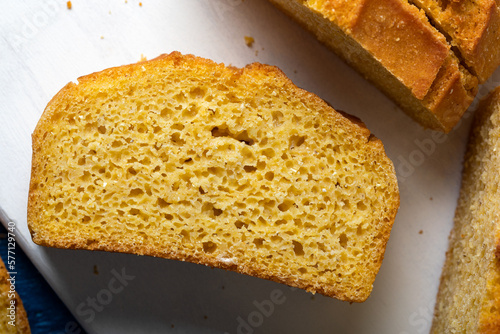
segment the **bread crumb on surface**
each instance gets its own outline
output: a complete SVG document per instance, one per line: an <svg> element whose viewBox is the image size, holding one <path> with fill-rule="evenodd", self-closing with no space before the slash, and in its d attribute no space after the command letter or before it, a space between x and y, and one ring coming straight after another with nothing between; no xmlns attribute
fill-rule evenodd
<svg viewBox="0 0 500 334"><path fill-rule="evenodd" d="M72 8L72 2L71 1L67 1L67 9L71 10Z"/></svg>
<svg viewBox="0 0 500 334"><path fill-rule="evenodd" d="M139 2L139 6L142 7L142 2Z"/></svg>
<svg viewBox="0 0 500 334"><path fill-rule="evenodd" d="M101 41L103 38L104 40L104 36L100 36Z"/></svg>
<svg viewBox="0 0 500 334"><path fill-rule="evenodd" d="M244 36L245 42L248 47L252 47L254 42L255 42L254 38L250 36Z"/></svg>
<svg viewBox="0 0 500 334"><path fill-rule="evenodd" d="M419 234L423 234L423 230L421 230L420 229Z"/></svg>
<svg viewBox="0 0 500 334"><path fill-rule="evenodd" d="M93 269L93 273L96 275L98 275L99 274L97 265L94 265Z"/></svg>

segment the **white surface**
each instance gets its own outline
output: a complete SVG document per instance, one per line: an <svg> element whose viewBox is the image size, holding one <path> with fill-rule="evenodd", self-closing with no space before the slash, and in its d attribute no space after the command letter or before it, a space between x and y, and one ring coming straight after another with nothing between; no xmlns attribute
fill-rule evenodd
<svg viewBox="0 0 500 334"><path fill-rule="evenodd" d="M470 121L470 116L448 136L424 130L404 115L382 94L300 27L264 0L159 1L143 0L143 7L136 1L89 1L73 0L73 10L67 10L65 1L48 0L43 4L38 1L4 1L0 3L0 158L0 206L4 212L0 216L4 225L9 218L17 224L18 242L62 299L89 333L400 333L426 333L429 329L438 282L459 189L461 163ZM395 163L400 182L401 205L386 252L385 258L371 297L364 304L350 304L321 296L316 296L278 284L238 274L175 261L121 254L49 249L33 245L26 224L26 209L31 157L31 133L49 99L68 82L80 76L109 67L138 61L143 53L148 59L174 50L190 53L238 66L256 61L279 66L296 84L319 95L335 107L360 117L383 142L390 157ZM120 292L110 294L108 286L113 280L112 270L134 276ZM284 294L264 316L256 305L265 300L269 303L272 291ZM92 320L88 298L98 298L102 301ZM500 81L499 71L481 90L480 96ZM244 35L255 37L253 48L245 46ZM242 328L238 319L245 319L251 328ZM94 274L94 265L98 267L99 275Z"/></svg>

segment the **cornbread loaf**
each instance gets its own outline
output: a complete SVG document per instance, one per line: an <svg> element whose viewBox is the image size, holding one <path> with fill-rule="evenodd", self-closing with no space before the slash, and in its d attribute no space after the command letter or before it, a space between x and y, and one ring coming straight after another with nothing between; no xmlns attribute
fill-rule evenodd
<svg viewBox="0 0 500 334"><path fill-rule="evenodd" d="M454 227L450 236L450 242L442 275L435 310L431 333L500 333L500 202L499 197L500 175L500 88L497 88L488 98L481 103L476 115L465 159L462 185L455 215Z"/></svg>
<svg viewBox="0 0 500 334"><path fill-rule="evenodd" d="M427 0L409 0L414 4L425 11L437 28L447 36L449 36L450 44L455 47L458 55L465 63L472 73L476 75L481 83L488 79L500 64L500 21L499 2L495 0L461 0L457 1Z"/></svg>
<svg viewBox="0 0 500 334"><path fill-rule="evenodd" d="M423 11L403 0L269 0L274 4L315 34L319 40L331 48L346 61L369 79L391 98L409 115L426 127L446 132L450 131L472 102L477 92L478 80L461 62L454 53L445 36L432 26Z"/></svg>
<svg viewBox="0 0 500 334"><path fill-rule="evenodd" d="M10 277L2 260L0 257L0 333L7 334L27 334L31 333L27 316L21 300L15 290L11 288L11 284L9 280Z"/></svg>
<svg viewBox="0 0 500 334"><path fill-rule="evenodd" d="M399 203L399 193L393 165L386 155L381 141L374 137L359 120L336 112L320 98L297 87L277 68L256 63L239 69L192 56L184 56L176 52L150 61L109 69L80 78L78 84L69 83L48 104L33 134L33 157L28 212L28 222L34 242L45 246L126 252L195 262L272 280L344 300L360 302L367 299L380 266Z"/></svg>

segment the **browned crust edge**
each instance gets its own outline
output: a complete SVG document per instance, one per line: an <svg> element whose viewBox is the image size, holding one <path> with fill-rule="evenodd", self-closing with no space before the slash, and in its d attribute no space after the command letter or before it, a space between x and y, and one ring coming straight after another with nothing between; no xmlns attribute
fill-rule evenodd
<svg viewBox="0 0 500 334"><path fill-rule="evenodd" d="M500 17L498 1L492 1L487 8L485 8L487 18L481 30L476 32L477 37L471 41L471 45L467 50L462 47L463 53L464 63L470 64L471 69L478 78L480 83L484 83L493 73L500 64L500 46L498 45L500 42ZM492 47L496 50L493 52L489 52ZM461 43L457 41L457 46L461 47ZM467 17L460 19L468 19Z"/></svg>
<svg viewBox="0 0 500 334"><path fill-rule="evenodd" d="M414 6L405 1L395 0L364 0L359 2L360 11L348 32L367 50L371 53L381 62L383 66L409 88L416 98L422 100L428 93L439 71L448 55L450 48L445 39L427 20L425 16Z"/></svg>
<svg viewBox="0 0 500 334"><path fill-rule="evenodd" d="M38 236L32 227L36 219L35 212L37 207L42 205L38 189L35 189L34 184L38 176L37 170L41 168L38 156L42 146L43 135L54 114L48 107L56 101L63 98L81 85L99 76L113 77L129 73L145 64L155 64L159 65L164 62L172 62L177 66L182 66L187 63L191 62L198 65L231 70L235 76L240 76L246 71L257 71L275 77L277 81L307 100L319 106L318 111L324 113L327 118L335 121L364 137L368 146L375 152L379 152L378 157L384 159L392 171L388 183L392 183L397 196L397 204L388 211L388 221L377 222L385 227L380 234L384 246L379 253L373 256L375 262L379 264L378 271L384 256L386 245L400 204L399 191L394 166L385 153L384 147L381 141L373 135L359 119L351 115L338 113L319 97L298 87L277 67L258 63L249 64L244 68L227 67L223 64L219 64L207 59L190 55L184 55L176 51L144 62L110 68L102 71L93 73L79 78L79 84L70 83L60 90L48 104L37 125L32 135L33 147L33 155L28 204L28 225L33 241L38 245L58 248L96 250L144 255L191 262L228 270L281 283L350 302L362 302L366 300L371 292L371 286L363 296L353 296L333 287L327 287L304 281L298 281L268 273L265 268L255 268L245 265L232 265L204 256L196 256L185 254L176 250L159 251L151 247L140 245L122 245L101 243L97 240L46 240Z"/></svg>
<svg viewBox="0 0 500 334"><path fill-rule="evenodd" d="M464 10L464 1L455 1L448 3L437 4L432 0L430 5L428 1L416 0L409 0L412 4L426 12L436 30L448 38L450 44L457 48L454 51L455 55L459 58L478 79L480 83L484 83L491 75L500 64L500 51L499 38L500 28L499 3L495 0L490 0L479 3L475 0L472 10ZM462 24L467 23L477 14L481 15L481 21L472 29L463 30L467 35L456 32L463 29ZM434 9L433 4L440 8Z"/></svg>
<svg viewBox="0 0 500 334"><path fill-rule="evenodd" d="M424 127L447 133L455 126L474 99L477 92L477 78L472 78L467 69L461 67L457 60L450 65L450 57L440 58L438 50L434 50L437 55L431 56L426 49L419 49L423 55L427 55L431 63L440 64L440 70L436 73L432 72L433 81L425 96L420 98L412 92L412 85L406 85L396 73L392 73L390 68L383 64L381 59L364 47L363 43L346 27L337 26L333 18L326 13L317 12L309 8L307 10L311 17L305 18L300 18L296 16L297 6L306 6L297 0L268 0L275 6L312 33L324 44L342 57L345 62L355 68L385 94L399 105L403 111ZM342 39L350 39L364 49L366 53L382 65L387 73L383 80L377 79L377 74L364 70L362 66L358 64L357 55L351 56L352 50L342 50L325 37L325 27L319 27L320 24L332 26L346 34ZM414 11L409 11L404 13L412 18L413 29L423 26L440 34L428 21L419 20L422 16ZM370 4L373 0L358 0L358 13L365 3ZM387 45L374 41L372 48L383 49ZM394 49L398 47L394 40L388 40L389 47ZM393 90L395 80L405 88ZM450 49L443 35L442 36L443 45ZM419 90L421 97L423 92L421 84ZM447 77L443 77L442 73L447 73ZM331 16L337 15L333 11ZM410 44L404 46L411 48ZM452 75L448 74L453 71Z"/></svg>

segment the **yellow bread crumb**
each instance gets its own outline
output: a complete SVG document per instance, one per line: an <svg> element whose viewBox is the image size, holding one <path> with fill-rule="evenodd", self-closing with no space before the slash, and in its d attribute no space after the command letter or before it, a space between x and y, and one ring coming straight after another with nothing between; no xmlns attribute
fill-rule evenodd
<svg viewBox="0 0 500 334"><path fill-rule="evenodd" d="M255 42L254 38L249 36L244 36L244 38L245 42L248 47L252 47L254 42Z"/></svg>

